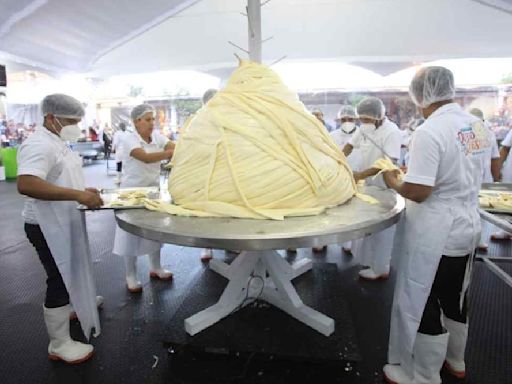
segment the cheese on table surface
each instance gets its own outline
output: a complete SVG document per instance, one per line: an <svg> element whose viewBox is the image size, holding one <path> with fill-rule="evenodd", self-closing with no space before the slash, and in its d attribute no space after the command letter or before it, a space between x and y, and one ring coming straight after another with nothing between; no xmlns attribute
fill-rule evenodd
<svg viewBox="0 0 512 384"><path fill-rule="evenodd" d="M149 192L145 191L131 190L133 191L124 191L120 192L116 199L104 205L104 207L110 208L111 207L119 207L136 206L140 206L144 205L144 201L147 199Z"/></svg>
<svg viewBox="0 0 512 384"><path fill-rule="evenodd" d="M504 211L508 211L512 212L512 193L508 192L501 193L496 191L484 192L486 191L481 191L479 195L479 199L480 207L490 209L494 209Z"/></svg>
<svg viewBox="0 0 512 384"><path fill-rule="evenodd" d="M217 93L189 122L177 143L171 163L172 169L169 179L169 191L174 204L159 203L158 208L154 203L145 205L149 209L161 210L172 214L215 217L224 216L243 218L282 220L286 216L316 215L328 208L344 203L356 193L355 183L347 160L321 123L308 112L295 93L289 90L269 67L256 63L242 61L230 78L225 88Z"/></svg>
<svg viewBox="0 0 512 384"><path fill-rule="evenodd" d="M380 170L377 174L373 176L373 178L377 177L379 175L384 172L398 170L399 172L399 179L403 179L404 174L403 173L388 157L383 157L385 158L381 158L374 162L374 163L371 168L375 168Z"/></svg>

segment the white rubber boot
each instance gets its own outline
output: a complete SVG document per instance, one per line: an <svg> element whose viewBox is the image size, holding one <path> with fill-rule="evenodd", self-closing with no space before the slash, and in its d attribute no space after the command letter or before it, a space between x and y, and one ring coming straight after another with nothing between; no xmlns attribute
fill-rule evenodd
<svg viewBox="0 0 512 384"><path fill-rule="evenodd" d="M446 356L449 334L447 333L435 336L418 333L416 339L413 351L414 357L414 384L441 384L440 371Z"/></svg>
<svg viewBox="0 0 512 384"><path fill-rule="evenodd" d="M387 383L394 384L411 384L416 383L413 378L409 377L400 365L386 364L383 369L384 374L384 378Z"/></svg>
<svg viewBox="0 0 512 384"><path fill-rule="evenodd" d="M160 251L157 251L156 253L149 255L150 267L150 277L152 278L156 278L162 280L171 280L173 276L173 275L170 271L165 269L161 267L161 258Z"/></svg>
<svg viewBox="0 0 512 384"><path fill-rule="evenodd" d="M213 257L213 253L211 248L204 248L201 253L201 254L200 258L201 262L206 262L210 261Z"/></svg>
<svg viewBox="0 0 512 384"><path fill-rule="evenodd" d="M125 257L126 279L127 286L128 290L132 293L137 293L142 291L142 284L137 278L137 257Z"/></svg>
<svg viewBox="0 0 512 384"><path fill-rule="evenodd" d="M96 305L98 309L101 309L103 305L104 301L104 297L102 296L96 296ZM72 304L71 307L70 320L75 320L78 318L76 313L74 310Z"/></svg>
<svg viewBox="0 0 512 384"><path fill-rule="evenodd" d="M468 324L458 322L450 319L443 315L443 323L449 334L448 347L445 362L445 367L451 374L460 379L465 379L465 364L464 360L468 329Z"/></svg>
<svg viewBox="0 0 512 384"><path fill-rule="evenodd" d="M61 360L69 364L77 364L85 361L92 357L93 353L93 346L89 344L85 344L71 339L69 332L69 316L72 308L69 304L65 306L56 308L48 308L44 307L44 318L48 333L50 338L50 342L48 348L49 358L52 360Z"/></svg>
<svg viewBox="0 0 512 384"><path fill-rule="evenodd" d="M367 268L359 271L359 277L362 279L372 281L381 279L383 280L388 279L389 275L389 271L388 273L378 274L371 268Z"/></svg>
<svg viewBox="0 0 512 384"><path fill-rule="evenodd" d="M511 234L502 230L498 230L500 231L493 233L490 237L491 241L506 241L511 240Z"/></svg>
<svg viewBox="0 0 512 384"><path fill-rule="evenodd" d="M448 333L434 336L418 333L416 339L413 350L414 356L414 378L409 377L400 365L394 365L388 364L383 367L385 381L391 384L441 384L440 370L441 370L446 353L448 341Z"/></svg>

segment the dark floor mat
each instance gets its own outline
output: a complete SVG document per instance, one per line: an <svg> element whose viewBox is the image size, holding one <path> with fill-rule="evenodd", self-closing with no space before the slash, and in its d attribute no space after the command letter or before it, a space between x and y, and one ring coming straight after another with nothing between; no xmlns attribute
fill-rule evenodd
<svg viewBox="0 0 512 384"><path fill-rule="evenodd" d="M185 333L183 324L186 318L216 303L228 281L212 271L206 271L191 284L191 290L169 325L165 340L171 345L186 345L204 350L232 352L255 352L264 354L305 359L322 359L334 361L357 361L361 359L349 308L339 289L338 282L339 275L336 265L332 264L315 265L313 270L294 280L294 284L304 303L335 319L336 323L335 332L329 337L324 336L275 307L259 301L243 308L192 337Z"/></svg>
<svg viewBox="0 0 512 384"><path fill-rule="evenodd" d="M512 289L488 269L483 263L479 262L475 266L471 287L470 302L470 320L468 340L468 346L466 354L468 375L471 379L470 383L501 384L512 384ZM497 263L502 269L512 276L512 263Z"/></svg>
<svg viewBox="0 0 512 384"><path fill-rule="evenodd" d="M339 277L328 288L329 293L344 298L354 327L360 361L355 363L322 361L306 362L302 359L280 358L266 354L204 354L196 350L176 349L170 356L164 342L168 340L169 324L205 268L199 261L200 249L165 245L163 252L163 264L174 272L174 282L149 282L147 258L139 258L139 275L144 287L141 295L130 295L125 288L123 260L111 253L115 225L112 212L94 212L87 215L92 250L94 273L99 293L105 296L104 308L100 313L103 334L92 340L96 353L90 362L72 367L48 361L46 352L48 340L42 315L45 281L44 271L33 249L25 238L21 216L22 200L16 190L16 183L0 183L0 384L39 383L81 383L85 384L194 383L333 383L382 384L382 368L386 360L394 271L389 281L361 282L356 274L359 268L353 258L341 252L339 246L329 246L326 252L314 253L309 249L300 249L297 254L288 253L289 261L306 257L316 262L313 271L294 282L306 303L313 303L301 286L301 279L310 279L324 264L337 265ZM481 263L477 261L471 294L470 329L467 352L468 384L512 384L512 320L512 290ZM88 184L107 188L114 179L106 176L104 163L85 167ZM506 256L512 253L511 241L490 246L489 256ZM79 323L73 321L71 328L73 337L82 338ZM461 383L444 372L443 384ZM512 274L512 263L498 263L503 269ZM484 238L497 229L491 226L485 229ZM214 250L215 258L224 258L224 252ZM311 306L328 314L330 308Z"/></svg>

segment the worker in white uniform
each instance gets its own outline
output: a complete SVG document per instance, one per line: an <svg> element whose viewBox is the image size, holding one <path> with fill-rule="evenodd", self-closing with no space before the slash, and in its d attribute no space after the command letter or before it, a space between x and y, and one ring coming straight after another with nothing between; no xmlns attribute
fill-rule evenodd
<svg viewBox="0 0 512 384"><path fill-rule="evenodd" d="M482 174L481 170L482 158L490 145L482 122L465 111L453 101L455 90L453 74L445 67L424 67L417 72L410 85L410 94L413 101L420 109L426 120L416 131L412 139L408 171L402 183L394 171L384 173L384 181L406 199L406 209L397 229L393 252L398 268L392 309L388 356L389 363L383 368L387 382L402 384L441 383L440 371L444 361L449 372L462 379L465 375L464 356L468 329L465 297L472 265L472 256L480 234L480 220L478 212L478 195Z"/></svg>
<svg viewBox="0 0 512 384"><path fill-rule="evenodd" d="M398 127L385 117L385 107L381 100L375 97L366 97L357 106L357 113L361 122L360 126L351 139L345 146L343 151L348 158L354 149L360 149L362 157L360 167L362 171L353 173L356 181L365 180L365 185L386 188L381 174L375 177L380 170L371 166L378 160L387 156L395 165L400 157L401 137ZM384 230L370 235L364 238L356 240L353 249L354 255L363 266L368 267L359 271L360 278L366 280L388 279L389 274L391 254L395 229L395 225Z"/></svg>
<svg viewBox="0 0 512 384"><path fill-rule="evenodd" d="M487 123L484 118L483 111L477 108L472 108L469 113L478 118L484 123L490 145L485 152L485 156L482 157L482 183L489 183L498 182L500 177L500 156L496 136ZM480 242L477 247L481 252L487 252L488 248L488 244L484 242L480 238ZM482 220L482 227L490 225L490 224ZM502 236L500 230L500 233L492 235L498 237ZM505 236L508 234L504 231Z"/></svg>
<svg viewBox="0 0 512 384"><path fill-rule="evenodd" d="M125 154L123 161L123 172L121 180L121 188L134 187L151 187L160 185L160 177L161 161L170 159L174 151L174 143L154 129L155 111L151 105L142 104L132 108L131 117L136 130L130 133L123 142L123 150ZM117 226L115 237L113 253L124 257L126 269L126 281L128 290L133 293L142 292L142 285L137 276L137 256L148 255L150 263L150 277L165 280L172 280L172 273L161 266L161 242L151 241L129 233Z"/></svg>
<svg viewBox="0 0 512 384"><path fill-rule="evenodd" d="M203 262L209 262L213 257L213 250L210 248L203 248L201 252L200 259ZM217 90L212 88L213 89L209 89L203 94L202 101L203 106L205 106L211 98L213 98L217 92Z"/></svg>
<svg viewBox="0 0 512 384"><path fill-rule="evenodd" d="M355 108L350 105L342 105L338 113L337 118L340 124L340 127L329 133L341 151L351 139L358 128L356 127L357 116ZM352 170L356 172L361 171L361 161L362 161L360 149L353 149L351 153L347 158L349 164ZM342 250L351 254L353 241L349 241L342 245Z"/></svg>
<svg viewBox="0 0 512 384"><path fill-rule="evenodd" d="M512 183L512 156L509 156L512 145L512 130L509 130L505 137L501 143L500 154L500 177L497 181L505 183ZM512 239L512 234L502 230L499 230L490 236L492 241L508 241Z"/></svg>
<svg viewBox="0 0 512 384"><path fill-rule="evenodd" d="M120 184L121 180L122 170L122 162L124 157L123 144L125 140L130 134L126 130L126 125L123 121L119 125L119 129L115 132L113 138L112 149L115 153L115 157L117 174L116 184Z"/></svg>
<svg viewBox="0 0 512 384"><path fill-rule="evenodd" d="M77 207L77 202L91 208L97 208L103 204L98 191L90 188L85 188L82 161L79 155L70 149L67 142L75 142L81 133L78 125L85 113L82 104L77 100L64 94L55 94L44 97L41 107L44 118L43 127L39 128L20 146L17 159L18 163L18 173L17 186L20 193L27 196L23 209L24 227L27 237L36 250L47 275L47 286L44 307L44 319L50 340L48 348L49 358L72 364L80 363L91 358L94 346L76 341L70 338L69 323L73 308L79 319L85 335L88 339L93 327L98 335L100 330L96 298L96 290L93 281L88 238L83 218Z"/></svg>

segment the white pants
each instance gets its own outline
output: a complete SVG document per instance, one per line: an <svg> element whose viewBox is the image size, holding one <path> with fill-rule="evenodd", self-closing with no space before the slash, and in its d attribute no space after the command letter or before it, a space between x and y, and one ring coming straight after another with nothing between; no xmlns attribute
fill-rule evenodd
<svg viewBox="0 0 512 384"><path fill-rule="evenodd" d="M396 225L394 225L380 232L372 234L364 238L360 239L354 241L353 254L357 261L362 265L368 266L377 274L382 274L389 273L391 255Z"/></svg>
<svg viewBox="0 0 512 384"><path fill-rule="evenodd" d="M148 254L153 254L157 252L161 249L162 245L160 242L145 239L127 232L117 226L116 229L113 252L115 254L126 257L136 257Z"/></svg>

